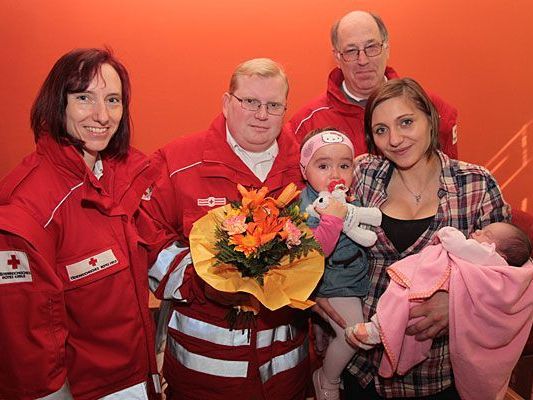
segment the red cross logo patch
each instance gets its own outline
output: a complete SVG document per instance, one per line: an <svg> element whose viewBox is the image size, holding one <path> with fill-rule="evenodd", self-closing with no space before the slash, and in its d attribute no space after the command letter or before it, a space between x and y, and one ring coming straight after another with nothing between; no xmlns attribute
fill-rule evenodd
<svg viewBox="0 0 533 400"><path fill-rule="evenodd" d="M16 250L0 251L0 285L7 284L25 282L32 282L32 277L28 257L25 252Z"/></svg>
<svg viewBox="0 0 533 400"><path fill-rule="evenodd" d="M90 277L95 274L98 274L119 263L118 260L112 250L108 249L79 261L65 266L68 277L71 282Z"/></svg>

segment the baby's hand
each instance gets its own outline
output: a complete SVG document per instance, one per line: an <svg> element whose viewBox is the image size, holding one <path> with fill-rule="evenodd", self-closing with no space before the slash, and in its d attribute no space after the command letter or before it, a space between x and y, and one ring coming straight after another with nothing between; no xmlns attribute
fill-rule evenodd
<svg viewBox="0 0 533 400"><path fill-rule="evenodd" d="M345 328L345 339L352 347L356 348L360 348L364 350L368 350L372 348L377 344L380 343L380 338L379 333L372 329L372 323L357 323L356 325Z"/></svg>
<svg viewBox="0 0 533 400"><path fill-rule="evenodd" d="M330 215L335 216L344 220L347 213L347 209L346 205L331 197L329 200L327 207L323 208L317 207L315 209L318 214L323 215Z"/></svg>

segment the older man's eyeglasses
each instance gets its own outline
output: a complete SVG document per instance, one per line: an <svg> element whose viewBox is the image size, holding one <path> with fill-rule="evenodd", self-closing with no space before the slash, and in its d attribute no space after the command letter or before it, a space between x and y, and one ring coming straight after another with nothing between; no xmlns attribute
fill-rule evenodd
<svg viewBox="0 0 533 400"><path fill-rule="evenodd" d="M268 114L278 116L283 115L286 110L286 105L281 103L275 102L271 102L263 103L257 99L251 98L240 98L232 93L228 93L232 96L238 101L240 102L242 108L249 111L257 111L264 105L266 106L266 110Z"/></svg>
<svg viewBox="0 0 533 400"><path fill-rule="evenodd" d="M384 46L386 45L384 41L380 43L377 43L369 45L361 49L356 48L347 50L343 52L338 52L342 58L346 62L350 62L358 60L360 53L363 52L368 57L375 57L381 54Z"/></svg>

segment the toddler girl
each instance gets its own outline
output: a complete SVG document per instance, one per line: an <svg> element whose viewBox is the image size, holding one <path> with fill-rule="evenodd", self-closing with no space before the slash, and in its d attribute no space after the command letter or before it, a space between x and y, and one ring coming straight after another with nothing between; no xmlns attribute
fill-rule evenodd
<svg viewBox="0 0 533 400"><path fill-rule="evenodd" d="M309 217L307 222L321 246L326 257L326 266L323 278L316 292L317 297L326 297L334 308L346 321L349 326L363 321L361 298L366 295L369 287L368 265L366 252L344 233L354 229L360 223L357 215L364 211L367 222L378 226L381 222L381 213L377 208L369 209L360 209L356 200L347 193L346 204L331 198L325 208L314 208L321 218ZM300 162L301 171L307 184L301 195L301 205L303 210L318 197L319 192L342 189L347 192L352 183L354 167L354 148L349 138L336 130L327 129L314 131L307 135L302 144ZM313 372L313 381L317 400L339 399L340 374L356 351L345 340L343 328L331 320L329 321L337 336L332 339L326 351L323 366ZM371 239L364 241L366 246L372 245L378 237L372 231Z"/></svg>

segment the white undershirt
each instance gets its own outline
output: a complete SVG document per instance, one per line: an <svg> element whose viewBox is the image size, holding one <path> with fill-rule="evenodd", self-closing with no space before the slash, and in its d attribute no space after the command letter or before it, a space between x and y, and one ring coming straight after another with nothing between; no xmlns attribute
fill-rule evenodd
<svg viewBox="0 0 533 400"><path fill-rule="evenodd" d="M101 177L102 177L104 172L103 163L101 158L99 154L98 154L94 165L92 171L95 176L99 181Z"/></svg>
<svg viewBox="0 0 533 400"><path fill-rule="evenodd" d="M279 152L279 148L276 140L267 150L260 152L251 152L244 149L237 143L231 134L226 124L226 138L228 143L234 152L262 183L264 182L273 165L275 159Z"/></svg>
<svg viewBox="0 0 533 400"><path fill-rule="evenodd" d="M368 99L366 98L368 97L359 97L350 92L346 84L346 82L344 79L342 83L342 88L346 95L352 99L357 102L361 102ZM384 82L387 82L388 80L386 76L384 76Z"/></svg>
<svg viewBox="0 0 533 400"><path fill-rule="evenodd" d="M366 100L366 98L358 97L352 94L347 87L345 79L342 83L342 88L346 95L357 102L362 102L360 101Z"/></svg>

